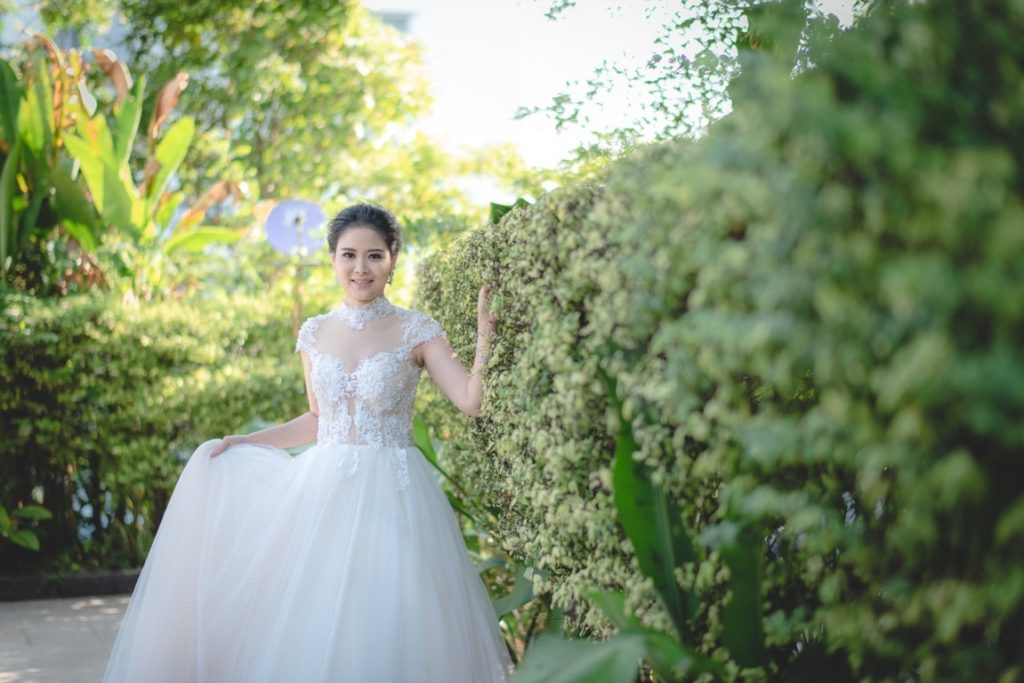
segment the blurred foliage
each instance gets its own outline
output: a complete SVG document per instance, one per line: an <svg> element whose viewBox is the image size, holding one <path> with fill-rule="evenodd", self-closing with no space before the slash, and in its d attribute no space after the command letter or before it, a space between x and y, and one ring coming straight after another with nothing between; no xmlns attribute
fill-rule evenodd
<svg viewBox="0 0 1024 683"><path fill-rule="evenodd" d="M185 193L167 191L192 141L195 125L189 116L169 122L188 75L179 74L160 89L147 129L145 146L137 143L146 78L133 81L130 73L110 50L93 52L94 63L87 62L78 50L60 50L47 37L37 33L26 50L22 78L8 62L0 59L0 87L5 97L0 153L4 153L0 184L0 256L4 285L39 294L64 293L94 284L110 284L111 277L123 280L123 287L147 299L166 285L165 274L172 269L167 257L178 251L200 251L209 244L238 241L242 232L224 227L200 225L206 210L189 210L178 216ZM116 92L115 100L100 107L88 84L89 72L102 70ZM69 253L64 259L40 263L31 257L41 246L54 242ZM197 203L209 206L238 191L234 184L221 182ZM104 236L118 245L115 249L99 249ZM130 161L135 157L142 172L133 177ZM105 252L111 259L96 258Z"/></svg>
<svg viewBox="0 0 1024 683"><path fill-rule="evenodd" d="M290 355L295 341L288 319L280 314L289 304L278 295L264 293L256 297L213 294L205 298L162 302L160 306L131 304L98 292L59 299L40 299L14 294L5 297L0 325L0 416L5 434L0 443L0 502L9 510L40 503L53 513L52 519L38 521L34 529L41 547L38 553L12 545L0 546L0 564L6 573L39 573L58 570L140 567L185 460L199 442L242 430L255 417L280 423L306 410L301 364L279 362Z"/></svg>
<svg viewBox="0 0 1024 683"><path fill-rule="evenodd" d="M571 163L579 164L620 154L639 144L681 136L697 138L732 108L728 87L739 68L736 38L748 29L748 15L757 8L787 3L782 0L736 0L728 3L717 0L649 0L628 3L604 0L610 14L644 15L646 22L657 22L660 27L647 55L635 57L625 54L598 64L584 81L572 81L547 104L521 107L517 117L544 115L559 129L578 127L586 131L591 140L576 149ZM571 22L578 3L574 0L546 0L546 15L550 20ZM632 103L629 119L609 128L601 111L612 103L626 100ZM808 0L805 7L824 23L835 24L828 0ZM850 4L855 17L864 13L872 0L854 0ZM807 66L802 53L798 68Z"/></svg>
<svg viewBox="0 0 1024 683"><path fill-rule="evenodd" d="M540 568L532 589L565 612L567 629L575 635L609 636L617 625L583 599L591 589L623 592L623 612L666 634L677 628L617 521L611 463L618 423L601 376L613 377L636 441L636 458L680 508L682 521L709 552L674 571L679 588L701 596L681 638L723 665L727 680L779 680L798 649L816 648L832 668L803 670L804 680L836 680L847 667L863 681L1020 681L1024 603L1023 489L1013 472L1024 442L1019 416L1024 408L1024 204L1022 118L1024 9L1014 1L877 3L848 31L813 13L802 28L796 75L784 34L755 35L780 17L769 12L738 53L739 76L728 87L734 110L697 141L680 140L637 150L594 181L553 192L458 241L423 267L418 301L443 324L459 356L472 357L477 287L490 281L499 325L487 376L483 420L462 419L439 400L427 408L449 443L450 470L500 509L495 536L515 560ZM733 655L727 636L736 570L720 543L735 533L734 516L747 521L763 560L760 591L765 653L760 667Z"/></svg>
<svg viewBox="0 0 1024 683"><path fill-rule="evenodd" d="M53 515L45 507L30 503L15 507L10 513L0 504L0 538L6 539L12 543L30 550L38 551L40 547L38 537L31 527L34 522L51 519Z"/></svg>
<svg viewBox="0 0 1024 683"><path fill-rule="evenodd" d="M190 74L192 92L183 110L197 120L198 145L187 161L188 173L181 176L186 190L194 190L205 178L229 176L254 183L260 198L306 196L316 199L344 188L346 179L337 172L353 159L359 160L395 135L406 120L425 111L430 102L419 47L371 17L357 3L326 0L294 4L191 2L122 0L117 4L127 29L127 40L132 66L162 80L183 69Z"/></svg>
<svg viewBox="0 0 1024 683"><path fill-rule="evenodd" d="M24 53L24 64L18 68L0 59L0 215L0 288L11 282L22 289L46 293L70 287L64 271L74 269L87 281L98 276L98 270L86 254L98 245L102 228L101 220L81 181L76 180L73 161L63 150L63 134L84 108L76 86L84 69L80 55L73 53L64 57L44 38L34 42ZM48 250L55 231L59 231L61 245L72 240L77 248Z"/></svg>
<svg viewBox="0 0 1024 683"><path fill-rule="evenodd" d="M115 65L131 86L131 72L139 74L134 90L145 91L144 82L179 82L182 100L173 102L183 121L195 121L195 135L161 202L168 209L158 214L171 222L157 230L160 241L185 228L186 247L223 256L202 235L253 242L262 236L262 221L275 200L292 195L321 202L328 214L353 201L370 200L388 207L400 217L410 249L404 261L411 271L417 259L484 218L488 200L507 193L535 196L569 178L575 171L539 171L528 167L510 145L456 151L443 147L417 129L414 118L430 106L419 46L351 3L282 6L251 3L230 7L217 4L89 0L85 2L55 3L47 1L35 3L52 32L64 31L80 39L98 34L88 17L118 15L108 39L124 44L130 58ZM188 269L209 270L190 254L147 253L131 247L131 241L115 235L105 237L93 269L109 287L147 299L167 295L180 296L199 281ZM83 82L104 112L117 113L124 97L115 78L96 78L97 69L86 69ZM41 243L42 257L27 261L18 289L38 274L45 255L64 253L65 242L52 236ZM74 281L60 274L80 270L80 265L60 263L49 292L75 291ZM164 91L151 97L133 94L144 120L157 118ZM128 157L129 175L138 182L147 171L143 149ZM229 183L231 196L192 215L211 193ZM178 227L182 212L189 224ZM282 258L278 268L291 267Z"/></svg>

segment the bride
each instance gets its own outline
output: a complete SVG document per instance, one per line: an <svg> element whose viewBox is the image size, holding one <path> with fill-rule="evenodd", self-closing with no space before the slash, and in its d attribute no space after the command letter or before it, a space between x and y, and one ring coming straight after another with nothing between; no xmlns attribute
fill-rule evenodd
<svg viewBox="0 0 1024 683"><path fill-rule="evenodd" d="M508 680L511 661L487 592L466 550L456 519L432 468L411 439L412 408L421 372L424 367L442 392L466 415L479 415L485 351L495 326L485 286L479 291L477 356L470 372L456 358L440 324L428 315L392 304L383 293L397 260L402 238L394 216L378 206L357 203L330 220L327 240L337 280L347 293L337 308L304 321L295 344L303 363L309 411L289 422L246 435L206 441L193 452L177 483L126 611L105 670L104 682L377 682L476 683ZM316 441L312 447L294 457L282 449Z"/></svg>

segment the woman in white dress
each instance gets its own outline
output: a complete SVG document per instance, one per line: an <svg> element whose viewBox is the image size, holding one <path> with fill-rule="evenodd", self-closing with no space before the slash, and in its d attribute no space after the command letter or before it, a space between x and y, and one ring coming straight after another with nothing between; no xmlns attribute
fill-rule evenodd
<svg viewBox="0 0 1024 683"><path fill-rule="evenodd" d="M337 308L304 321L296 343L304 368L309 411L286 423L245 435L207 441L194 451L180 476L129 603L106 668L104 682L368 682L483 683L509 679L510 658L487 592L469 557L452 509L431 466L411 440L412 407L421 371L425 367L441 391L466 415L479 415L486 346L495 326L485 287L479 292L477 356L469 373L455 356L440 324L428 315L391 304L383 293L397 260L402 241L395 217L378 206L359 204L343 210L329 223L328 244L337 280L347 293ZM294 457L282 449L316 441L315 445Z"/></svg>

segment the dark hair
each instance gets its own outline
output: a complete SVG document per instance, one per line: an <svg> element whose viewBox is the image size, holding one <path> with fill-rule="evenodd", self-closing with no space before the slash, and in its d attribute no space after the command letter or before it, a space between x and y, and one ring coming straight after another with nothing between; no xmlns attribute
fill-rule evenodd
<svg viewBox="0 0 1024 683"><path fill-rule="evenodd" d="M387 247L393 256L397 255L402 245L402 238L400 226L396 218L392 213L377 205L366 203L358 203L345 208L329 221L327 241L329 252L333 254L336 248L337 242L342 232L351 227L368 227L374 229L383 237Z"/></svg>

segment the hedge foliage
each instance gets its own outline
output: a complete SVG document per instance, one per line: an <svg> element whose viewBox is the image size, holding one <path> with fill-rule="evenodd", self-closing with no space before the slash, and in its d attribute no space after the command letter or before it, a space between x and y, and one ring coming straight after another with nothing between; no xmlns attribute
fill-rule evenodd
<svg viewBox="0 0 1024 683"><path fill-rule="evenodd" d="M1024 4L994 0L966 3L938 0L926 3L880 3L850 31L815 20L806 29L809 68L798 74L768 50L747 51L731 91L734 110L697 142L682 140L638 150L592 184L562 188L472 234L429 262L421 273L420 305L442 322L462 358L472 358L475 288L490 280L499 327L486 385L484 421L444 420L452 467L501 510L497 536L508 552L545 570L533 586L574 617L569 625L580 634L608 635L610 624L578 598L587 586L627 590L627 607L649 626L671 628L649 582L641 581L627 540L615 523L609 472L615 424L599 371L616 379L644 459L682 506L686 525L699 532L708 552L679 572L678 581L705 596L694 633L706 654L727 659L721 637L728 573L715 548L737 514L758 524L764 539L763 615L772 662L761 672L730 670L740 679L770 676L798 644L817 640L846 659L859 680L1021 680L1024 674L1024 489L1013 465L1024 449L1024 96Z"/></svg>
<svg viewBox="0 0 1024 683"><path fill-rule="evenodd" d="M187 457L201 441L240 431L255 418L284 421L306 410L301 364L279 360L291 357L294 340L285 302L268 297L231 296L136 305L98 293L47 301L14 295L4 299L0 331L0 410L4 433L0 445L0 500L8 509L36 501L55 514L38 528L42 548L38 554L8 544L0 553L4 573L55 571L72 568L119 568L141 566L154 531Z"/></svg>

